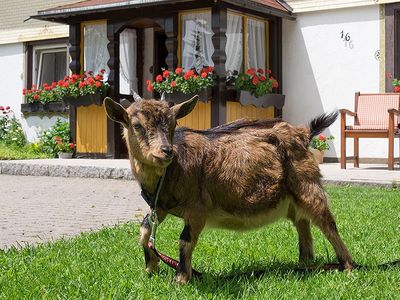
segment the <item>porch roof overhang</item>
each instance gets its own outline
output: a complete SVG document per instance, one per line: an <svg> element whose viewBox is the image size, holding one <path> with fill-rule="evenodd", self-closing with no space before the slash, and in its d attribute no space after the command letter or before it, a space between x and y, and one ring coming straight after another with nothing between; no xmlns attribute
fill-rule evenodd
<svg viewBox="0 0 400 300"><path fill-rule="evenodd" d="M138 8L166 4L170 5L194 1L192 0L113 0L87 0L78 2L40 11L30 18L36 19L61 23L66 24L69 17L82 15L83 16L92 13L102 13L110 11L114 11L123 9ZM233 4L233 5L257 11L263 13L279 17L290 19L294 19L292 12L292 8L282 0L220 0L223 2Z"/></svg>

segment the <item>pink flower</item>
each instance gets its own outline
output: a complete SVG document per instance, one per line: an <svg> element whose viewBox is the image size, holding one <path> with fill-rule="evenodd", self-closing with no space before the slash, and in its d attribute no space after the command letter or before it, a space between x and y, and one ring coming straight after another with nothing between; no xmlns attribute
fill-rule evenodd
<svg viewBox="0 0 400 300"><path fill-rule="evenodd" d="M0 106L0 111L4 111L5 110L3 106Z"/></svg>
<svg viewBox="0 0 400 300"><path fill-rule="evenodd" d="M6 106L6 108L4 109L9 110L10 108L10 106Z"/></svg>

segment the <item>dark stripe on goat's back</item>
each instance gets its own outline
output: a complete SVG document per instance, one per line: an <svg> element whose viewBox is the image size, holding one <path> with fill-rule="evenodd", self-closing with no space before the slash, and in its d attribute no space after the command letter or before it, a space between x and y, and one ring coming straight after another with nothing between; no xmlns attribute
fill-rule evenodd
<svg viewBox="0 0 400 300"><path fill-rule="evenodd" d="M236 121L211 128L207 130L195 130L187 128L180 128L187 132L191 132L203 135L211 138L226 134L233 134L237 133L241 129L268 129L279 123L284 122L280 119L255 120L241 119Z"/></svg>

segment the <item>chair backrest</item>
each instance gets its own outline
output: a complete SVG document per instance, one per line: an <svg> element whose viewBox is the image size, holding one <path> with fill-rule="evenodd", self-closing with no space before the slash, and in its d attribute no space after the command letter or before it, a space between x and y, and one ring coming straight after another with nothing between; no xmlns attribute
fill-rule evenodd
<svg viewBox="0 0 400 300"><path fill-rule="evenodd" d="M355 111L357 115L356 125L377 125L381 126L388 127L389 119L389 115L388 110L393 108L399 110L400 108L400 94L395 94L391 93L385 94L362 94L356 93L355 106ZM398 118L395 114L395 127L398 123Z"/></svg>

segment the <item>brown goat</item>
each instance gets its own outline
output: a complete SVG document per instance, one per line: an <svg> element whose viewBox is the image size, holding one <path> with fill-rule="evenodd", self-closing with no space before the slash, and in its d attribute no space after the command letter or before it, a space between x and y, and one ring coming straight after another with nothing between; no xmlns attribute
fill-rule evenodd
<svg viewBox="0 0 400 300"><path fill-rule="evenodd" d="M259 121L241 120L207 130L201 131L184 128L175 129L177 119L184 117L192 111L198 100L197 96L185 102L171 107L165 101L149 100L140 100L126 108L106 97L104 104L108 117L124 126L123 134L127 144L133 174L147 194L154 195L158 181L166 168L165 181L161 189L157 212L159 222L165 219L168 213L183 219L185 224L179 242L180 263L176 275L176 282L187 283L192 275L192 253L202 230L206 226L210 226L242 231L257 228L276 221L282 217L290 218L297 230L299 238L300 262L306 262L314 259L310 221L320 228L333 247L343 269L351 269L353 265L352 258L338 233L334 218L329 208L327 197L320 180L321 176L318 165L314 160L308 146L311 138L336 121L337 114L319 116L310 123L310 128L293 126L280 120ZM147 215L142 223L140 242L144 249L146 269L149 273L157 268L159 260L147 247L150 234L149 220Z"/></svg>

